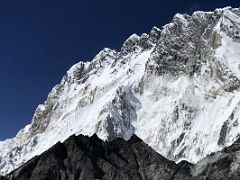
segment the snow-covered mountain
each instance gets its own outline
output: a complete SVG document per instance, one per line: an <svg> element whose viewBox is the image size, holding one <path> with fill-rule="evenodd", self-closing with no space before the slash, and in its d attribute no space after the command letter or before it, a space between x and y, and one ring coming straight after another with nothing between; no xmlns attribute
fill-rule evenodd
<svg viewBox="0 0 240 180"><path fill-rule="evenodd" d="M158 152L168 158L178 162L185 159L194 164L212 152L216 152L226 146L230 146L239 136L240 132L239 120L240 114L240 9L228 7L223 9L217 9L213 12L195 12L191 16L184 14L176 14L171 22L160 29L154 27L149 34L133 35L126 40L120 52L105 48L90 62L79 62L70 69L59 84L53 88L44 104L38 106L32 120L31 124L19 131L15 138L0 142L0 174L5 174L18 167L36 155L40 154L59 141L63 141L73 134L91 135L95 133L103 140L112 140L119 136L128 140L133 133L137 135Z"/></svg>

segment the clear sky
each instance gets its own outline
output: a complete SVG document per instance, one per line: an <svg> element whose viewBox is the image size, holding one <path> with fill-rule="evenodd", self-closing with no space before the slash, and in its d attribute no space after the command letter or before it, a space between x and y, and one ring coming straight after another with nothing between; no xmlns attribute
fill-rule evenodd
<svg viewBox="0 0 240 180"><path fill-rule="evenodd" d="M161 27L170 21L176 12L191 14L195 10L214 10L215 8L229 6L236 7L240 7L240 0L169 0L165 1L159 0L59 0L1 0L0 3L0 140L12 137L22 128L31 122L32 116L38 104L43 103L52 87L59 82L69 67L81 60L91 60L99 51L105 47L109 47L118 50L126 38L135 33L139 34L150 31L153 26Z"/></svg>

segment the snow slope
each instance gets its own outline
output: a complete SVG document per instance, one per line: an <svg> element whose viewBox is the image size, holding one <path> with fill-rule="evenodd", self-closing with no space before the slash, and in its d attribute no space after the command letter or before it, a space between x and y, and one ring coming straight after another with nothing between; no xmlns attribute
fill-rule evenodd
<svg viewBox="0 0 240 180"><path fill-rule="evenodd" d="M176 14L172 21L161 29L154 27L149 34L133 35L126 40L120 52L105 48L90 62L80 62L72 67L63 78L61 82L53 88L44 104L38 106L34 115L32 122L19 132L15 138L0 142L0 174L5 174L18 167L26 161L48 149L58 141L62 142L73 134L91 135L95 133L103 140L111 140L117 137L122 137L127 140L134 133L146 142L158 152L168 158L177 161L185 159L191 162L196 163L210 153L230 145L239 137L240 127L238 118L240 117L240 30L240 9L228 7L223 9L217 9L213 12L195 12L191 16L184 14Z"/></svg>

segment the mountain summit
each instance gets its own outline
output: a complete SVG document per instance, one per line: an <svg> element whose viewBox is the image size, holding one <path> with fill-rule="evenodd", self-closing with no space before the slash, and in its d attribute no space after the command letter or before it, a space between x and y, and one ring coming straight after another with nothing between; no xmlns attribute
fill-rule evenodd
<svg viewBox="0 0 240 180"><path fill-rule="evenodd" d="M44 104L37 106L32 122L19 132L15 138L0 142L0 174L5 174L17 168L33 157L42 153L47 150L59 141L63 141L73 134L93 135L95 133L104 141L114 140L119 137L129 140L134 133L155 150L169 159L176 161L186 160L192 163L196 163L211 153L222 149L233 144L239 138L240 96L240 9L228 7L221 9L217 9L213 12L194 12L191 16L186 14L176 14L171 22L160 29L154 27L149 34L133 35L128 38L119 52L106 48L101 51L91 62L80 62L72 67L63 78L61 82L53 88Z"/></svg>

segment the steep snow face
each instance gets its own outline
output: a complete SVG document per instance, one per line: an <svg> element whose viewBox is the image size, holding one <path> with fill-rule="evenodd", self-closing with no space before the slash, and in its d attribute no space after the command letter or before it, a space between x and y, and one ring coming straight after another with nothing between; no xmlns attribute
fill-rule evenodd
<svg viewBox="0 0 240 180"><path fill-rule="evenodd" d="M161 29L154 27L149 34L133 35L126 40L120 52L105 48L90 62L81 62L73 66L64 77L59 85L54 87L44 104L38 106L31 123L19 132L15 138L0 142L0 170L2 174L8 173L36 155L40 154L59 141L63 141L73 134L91 135L95 133L103 140L111 140L117 137L122 137L127 140L135 133L158 152L170 159L177 161L184 159L195 163L209 154L230 145L239 137L240 127L239 123L240 111L240 50L240 38L239 34L240 28L240 9L228 8L218 9L213 12L195 12L192 16L177 14L172 21Z"/></svg>

